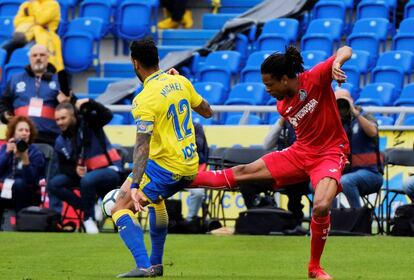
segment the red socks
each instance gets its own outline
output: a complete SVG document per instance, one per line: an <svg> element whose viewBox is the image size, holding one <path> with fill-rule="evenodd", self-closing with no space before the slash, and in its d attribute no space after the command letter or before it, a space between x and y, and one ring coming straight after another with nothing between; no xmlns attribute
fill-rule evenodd
<svg viewBox="0 0 414 280"><path fill-rule="evenodd" d="M200 171L190 186L196 187L203 186L207 186L216 189L233 188L236 184L236 183L232 169L223 169L225 170L207 171Z"/></svg>
<svg viewBox="0 0 414 280"><path fill-rule="evenodd" d="M330 223L330 215L328 215L324 217L317 217L313 216L312 219L310 229L311 227L311 253L309 267L320 267L320 260L329 231Z"/></svg>

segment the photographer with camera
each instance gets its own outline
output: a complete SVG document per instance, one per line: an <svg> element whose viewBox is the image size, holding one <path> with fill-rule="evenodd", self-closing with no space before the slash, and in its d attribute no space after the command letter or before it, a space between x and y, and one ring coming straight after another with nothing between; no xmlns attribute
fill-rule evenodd
<svg viewBox="0 0 414 280"><path fill-rule="evenodd" d="M55 151L59 165L57 175L52 178L47 185L47 189L49 193L66 202L75 208L84 210L84 220L83 224L87 233L95 234L99 232L95 221L95 204L97 195L103 195L119 186L120 174L122 170L121 158L108 140L103 128L112 119L112 115L111 111L101 104L91 99L81 99L76 102L76 108L70 103L62 103L57 106L55 113L55 117L57 124L61 130L61 133L56 140L55 147ZM75 194L72 189L80 186L80 197Z"/></svg>
<svg viewBox="0 0 414 280"><path fill-rule="evenodd" d="M383 162L382 157L379 151L379 145L378 128L376 120L372 115L364 112L360 106L354 106L353 100L349 92L344 89L340 88L335 91L338 107L341 119L342 125L347 135L350 144L351 152L348 165L345 168L341 180L343 191L349 203L352 208L361 208L360 196L375 193L381 188L383 181Z"/></svg>
<svg viewBox="0 0 414 280"><path fill-rule="evenodd" d="M0 147L0 186L1 190L0 209L0 218L4 209L11 209L17 212L23 208L33 205L38 205L40 202L40 188L38 184L44 174L45 160L41 151L32 144L37 132L33 123L28 117L22 116L16 116L11 119L8 124L6 134L7 143Z"/></svg>
<svg viewBox="0 0 414 280"><path fill-rule="evenodd" d="M6 124L14 115L19 116L27 116L31 118L35 124L38 134L35 140L36 143L45 143L53 145L55 140L59 133L59 129L54 119L54 112L56 107L59 103L71 101L73 99L66 74L62 70L57 74L54 66L48 62L49 55L48 50L43 46L38 44L31 47L29 54L29 59L30 63L23 72L12 75L9 79L5 90L0 97L0 120Z"/></svg>

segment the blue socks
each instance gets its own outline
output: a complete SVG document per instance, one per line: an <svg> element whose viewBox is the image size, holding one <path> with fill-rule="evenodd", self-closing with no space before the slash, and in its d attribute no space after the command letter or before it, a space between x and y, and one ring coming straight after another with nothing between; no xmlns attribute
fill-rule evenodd
<svg viewBox="0 0 414 280"><path fill-rule="evenodd" d="M164 201L159 202L161 203L156 204L152 204L148 207L149 211L150 233L152 246L152 250L151 254L150 259L152 265L162 264L162 260L163 256L164 246L168 230L168 216L165 205Z"/></svg>
<svg viewBox="0 0 414 280"><path fill-rule="evenodd" d="M151 265L145 246L144 241L142 229L139 225L134 223L131 217L133 215L132 211L128 210L120 210L113 214L113 219L117 227L121 237L128 248L132 254L138 268L149 268Z"/></svg>

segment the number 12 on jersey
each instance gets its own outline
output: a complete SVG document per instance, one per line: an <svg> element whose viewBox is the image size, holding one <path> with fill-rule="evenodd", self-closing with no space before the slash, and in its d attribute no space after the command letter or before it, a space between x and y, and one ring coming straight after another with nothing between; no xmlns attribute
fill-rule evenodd
<svg viewBox="0 0 414 280"><path fill-rule="evenodd" d="M191 109L187 100L183 99L179 101L178 106L178 115L177 110L175 104L171 104L168 110L167 115L167 119L172 119L173 123L174 130L177 138L180 141L189 136L192 135L192 131L190 127L189 129L190 111ZM179 113L179 115L185 114L184 119L182 123L180 123L178 116ZM181 132L184 132L184 136L183 138L183 133Z"/></svg>

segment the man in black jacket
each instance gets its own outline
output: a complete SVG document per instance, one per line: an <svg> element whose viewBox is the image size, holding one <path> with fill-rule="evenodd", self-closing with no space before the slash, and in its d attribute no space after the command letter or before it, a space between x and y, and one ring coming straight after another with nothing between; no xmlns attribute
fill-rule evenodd
<svg viewBox="0 0 414 280"><path fill-rule="evenodd" d="M58 158L59 168L57 175L52 178L48 184L48 192L76 208L84 210L84 226L87 233L98 233L98 229L94 220L94 207L97 193L102 195L118 186L120 177L119 173L122 167L120 157L107 138L103 130L103 126L107 124L112 118L112 114L109 109L91 99L81 99L76 102L76 109L69 103L62 103L56 108L55 117L57 124L61 130L61 133L56 140L55 147L55 152ZM71 189L75 187L80 187L80 198Z"/></svg>

